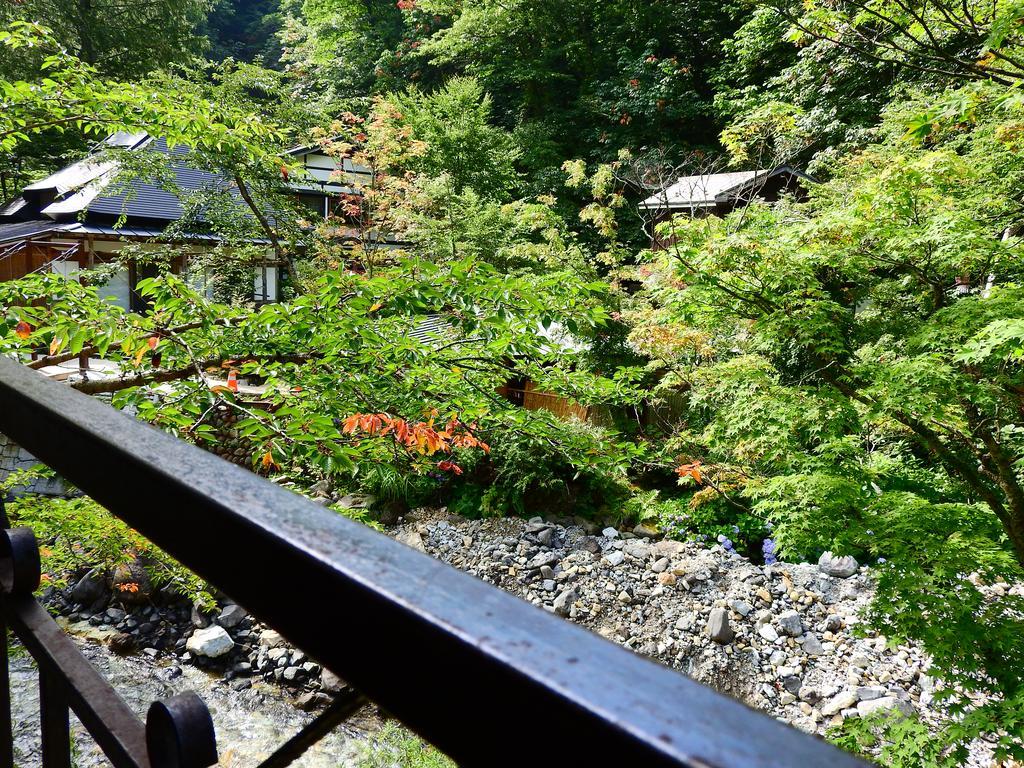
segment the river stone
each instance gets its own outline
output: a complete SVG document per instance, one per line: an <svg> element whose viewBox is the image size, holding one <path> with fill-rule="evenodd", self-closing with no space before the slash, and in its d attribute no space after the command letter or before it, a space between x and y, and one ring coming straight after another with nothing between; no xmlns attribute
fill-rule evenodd
<svg viewBox="0 0 1024 768"><path fill-rule="evenodd" d="M658 537L658 531L652 527L643 524L639 524L633 528L633 534L639 537L652 539Z"/></svg>
<svg viewBox="0 0 1024 768"><path fill-rule="evenodd" d="M579 544L579 548L594 554L599 554L601 551L601 547L599 542L595 537L587 536L582 539Z"/></svg>
<svg viewBox="0 0 1024 768"><path fill-rule="evenodd" d="M347 686L344 680L329 670L327 669L322 669L320 675L320 685L321 689L329 693L337 694L343 691Z"/></svg>
<svg viewBox="0 0 1024 768"><path fill-rule="evenodd" d="M831 699L821 707L822 714L829 717L838 713L845 709L853 708L857 703L857 696L855 692L851 691L843 691Z"/></svg>
<svg viewBox="0 0 1024 768"><path fill-rule="evenodd" d="M414 530L408 530L399 534L396 538L397 541L421 552L427 552L421 534Z"/></svg>
<svg viewBox="0 0 1024 768"><path fill-rule="evenodd" d="M803 652L810 656L817 656L824 653L824 649L818 638L812 634L808 634L804 639L801 645Z"/></svg>
<svg viewBox="0 0 1024 768"><path fill-rule="evenodd" d="M240 606L236 604L228 604L223 608L218 616L215 620L216 624L228 629L238 626L248 615L246 611Z"/></svg>
<svg viewBox="0 0 1024 768"><path fill-rule="evenodd" d="M769 624L765 624L759 628L758 633L763 639L770 643L774 643L780 637L773 626Z"/></svg>
<svg viewBox="0 0 1024 768"><path fill-rule="evenodd" d="M233 649L234 643L226 631L220 626L214 625L204 629L197 629L188 639L186 643L187 650L200 656L215 658L225 655Z"/></svg>
<svg viewBox="0 0 1024 768"><path fill-rule="evenodd" d="M261 632L259 636L259 644L267 648L277 648L285 645L285 640L277 631L267 629Z"/></svg>
<svg viewBox="0 0 1024 768"><path fill-rule="evenodd" d="M734 611L741 616L745 617L750 614L753 609L748 603L742 600L736 600L731 603L731 606Z"/></svg>
<svg viewBox="0 0 1024 768"><path fill-rule="evenodd" d="M619 565L623 562L625 555L621 550L615 550L605 555L605 559L608 564L614 567Z"/></svg>
<svg viewBox="0 0 1024 768"><path fill-rule="evenodd" d="M555 598L553 605L555 612L562 616L568 616L570 612L572 605L578 600L578 596L574 588L567 588Z"/></svg>
<svg viewBox="0 0 1024 768"><path fill-rule="evenodd" d="M96 569L92 569L87 573L74 585L71 596L74 601L83 605L89 605L95 602L104 596L106 589L105 584L105 580L101 572Z"/></svg>
<svg viewBox="0 0 1024 768"><path fill-rule="evenodd" d="M711 611L708 622L707 629L709 635L713 641L722 644L729 644L734 638L734 633L729 623L728 612L725 608L716 608Z"/></svg>
<svg viewBox="0 0 1024 768"><path fill-rule="evenodd" d="M636 539L626 543L622 551L634 558L642 560L646 559L650 553L650 546L645 539Z"/></svg>
<svg viewBox="0 0 1024 768"><path fill-rule="evenodd" d="M859 566L858 562L851 556L835 556L831 551L826 551L820 557L818 563L819 570L828 575L838 578L847 578L855 574Z"/></svg>
<svg viewBox="0 0 1024 768"><path fill-rule="evenodd" d="M860 701L868 701L885 697L888 691L883 687L879 686L863 686L856 689L857 696Z"/></svg>
<svg viewBox="0 0 1024 768"><path fill-rule="evenodd" d="M602 535L608 538L613 539L619 537L619 532L615 528L611 527L607 527L602 530Z"/></svg>
<svg viewBox="0 0 1024 768"><path fill-rule="evenodd" d="M781 614L778 618L778 622L784 633L791 637L798 637L803 634L803 625L799 614L795 611L790 610Z"/></svg>
<svg viewBox="0 0 1024 768"><path fill-rule="evenodd" d="M867 717L881 711L897 711L906 716L910 716L914 714L914 707L910 702L893 696L886 696L884 697L860 701L857 705L858 714L862 717Z"/></svg>

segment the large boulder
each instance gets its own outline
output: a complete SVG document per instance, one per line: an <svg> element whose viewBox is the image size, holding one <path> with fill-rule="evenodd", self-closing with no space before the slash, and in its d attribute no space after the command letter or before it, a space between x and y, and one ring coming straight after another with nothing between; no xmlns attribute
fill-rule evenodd
<svg viewBox="0 0 1024 768"><path fill-rule="evenodd" d="M207 628L195 630L186 643L186 649L193 654L209 658L217 658L228 654L234 647L234 643L229 634L221 627L217 625L213 625Z"/></svg>
<svg viewBox="0 0 1024 768"><path fill-rule="evenodd" d="M851 556L837 556L829 551L825 551L819 559L818 566L820 571L830 576L837 578L847 578L855 574L859 567L857 560Z"/></svg>
<svg viewBox="0 0 1024 768"><path fill-rule="evenodd" d="M106 595L106 581L102 572L96 569L92 569L87 573L73 586L71 594L72 600L84 606L90 606Z"/></svg>
<svg viewBox="0 0 1024 768"><path fill-rule="evenodd" d="M113 592L117 599L126 604L144 604L150 602L154 593L153 585L149 576L140 561L135 560L129 563L120 565L114 569L112 580Z"/></svg>

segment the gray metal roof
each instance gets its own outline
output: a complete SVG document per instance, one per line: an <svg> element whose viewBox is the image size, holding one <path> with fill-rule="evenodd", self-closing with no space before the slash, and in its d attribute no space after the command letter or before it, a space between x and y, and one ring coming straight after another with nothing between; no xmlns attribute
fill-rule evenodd
<svg viewBox="0 0 1024 768"><path fill-rule="evenodd" d="M775 168L722 173L709 173L681 177L677 182L647 198L639 204L640 208L649 210L709 208L721 203L734 200L746 192L754 190L769 179L780 174L789 174L810 181L814 180L802 172L789 166L779 166Z"/></svg>

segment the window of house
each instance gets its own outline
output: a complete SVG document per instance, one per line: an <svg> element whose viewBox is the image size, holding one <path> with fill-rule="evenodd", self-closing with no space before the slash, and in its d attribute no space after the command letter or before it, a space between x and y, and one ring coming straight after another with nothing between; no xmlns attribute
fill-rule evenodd
<svg viewBox="0 0 1024 768"><path fill-rule="evenodd" d="M131 287L128 269L120 269L103 285L98 287L100 298L126 310L131 310Z"/></svg>
<svg viewBox="0 0 1024 768"><path fill-rule="evenodd" d="M66 278L78 280L77 273L81 270L77 261L65 260L59 260L51 262L51 269L53 273L61 275Z"/></svg>
<svg viewBox="0 0 1024 768"><path fill-rule="evenodd" d="M273 266L263 266L254 269L254 299L257 301L276 301L278 298L278 268ZM264 274L265 276L265 287L264 284Z"/></svg>

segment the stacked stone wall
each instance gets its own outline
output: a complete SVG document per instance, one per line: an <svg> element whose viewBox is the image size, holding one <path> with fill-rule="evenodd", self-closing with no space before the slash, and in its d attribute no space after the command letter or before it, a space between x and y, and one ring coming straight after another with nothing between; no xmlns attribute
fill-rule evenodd
<svg viewBox="0 0 1024 768"><path fill-rule="evenodd" d="M29 470L39 464L38 460L18 445L0 433L0 482L5 481L13 472ZM61 496L67 493L68 487L62 479L54 477L41 477L35 479L27 485L13 489L13 495L18 495L31 493L54 496Z"/></svg>

